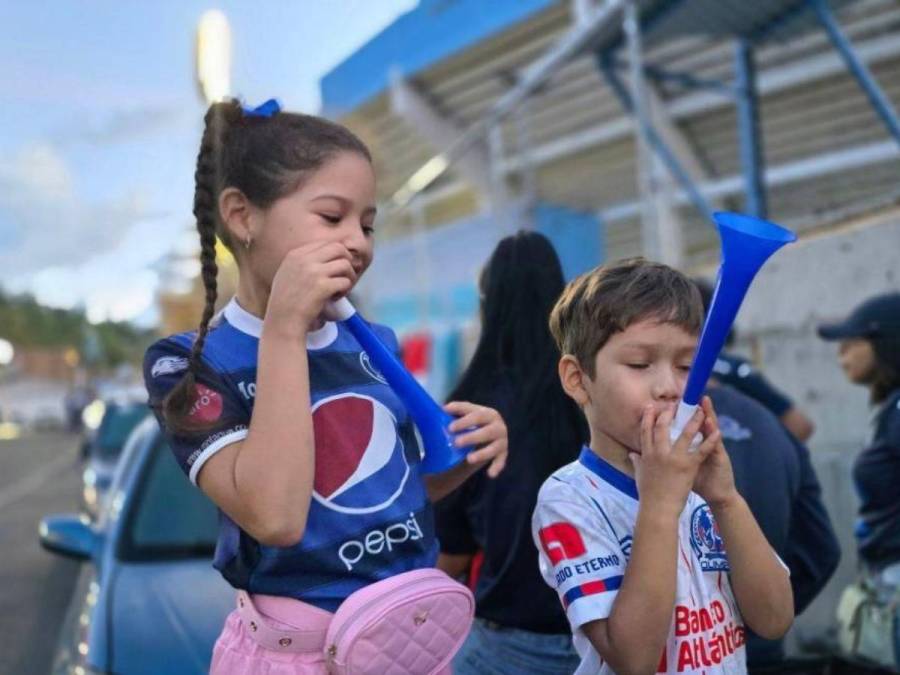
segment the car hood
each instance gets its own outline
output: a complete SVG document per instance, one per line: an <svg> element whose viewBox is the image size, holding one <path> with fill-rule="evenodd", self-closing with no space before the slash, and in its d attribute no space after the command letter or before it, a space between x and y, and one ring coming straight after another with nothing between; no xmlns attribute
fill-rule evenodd
<svg viewBox="0 0 900 675"><path fill-rule="evenodd" d="M212 566L209 559L160 563L124 563L116 570L111 612L112 624L112 671L131 674L154 673L207 673L214 643L223 627L226 616L235 607L235 592Z"/></svg>

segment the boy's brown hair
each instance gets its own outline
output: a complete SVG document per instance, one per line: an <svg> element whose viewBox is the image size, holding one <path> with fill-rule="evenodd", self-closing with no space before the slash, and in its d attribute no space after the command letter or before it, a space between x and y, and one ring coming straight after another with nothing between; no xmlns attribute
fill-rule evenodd
<svg viewBox="0 0 900 675"><path fill-rule="evenodd" d="M550 318L550 330L562 354L572 354L589 377L595 377L595 355L615 333L626 330L631 324L648 319L674 324L693 334L700 334L704 315L702 301L697 287L682 273L666 265L635 257L600 266L574 279L567 285L552 311Z"/></svg>

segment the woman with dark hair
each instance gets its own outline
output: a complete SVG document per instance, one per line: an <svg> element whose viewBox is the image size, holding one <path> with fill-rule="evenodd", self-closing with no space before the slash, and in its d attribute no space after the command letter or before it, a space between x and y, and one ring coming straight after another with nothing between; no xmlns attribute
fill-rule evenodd
<svg viewBox="0 0 900 675"><path fill-rule="evenodd" d="M541 580L536 550L531 540L531 516L541 484L555 469L575 459L588 431L578 408L562 391L557 372L559 356L548 327L549 314L564 285L560 262L550 242L539 233L522 231L499 242L480 277L482 332L474 354L451 399L460 397L498 409L507 424L510 448L505 472L493 480L482 471L436 506L436 524L441 550L438 566L455 576L467 574L476 596L476 624L453 664L455 675L492 675L530 673L572 673L580 661L571 643L569 625L555 593Z"/></svg>
<svg viewBox="0 0 900 675"><path fill-rule="evenodd" d="M882 604L886 612L895 613L896 602L900 595L900 293L889 293L870 298L861 304L842 322L819 326L819 334L823 339L839 341L839 362L850 382L868 387L873 411L871 440L854 460L853 477L860 504L855 533L862 572L861 588ZM900 645L896 631L900 629L900 623L895 619L884 624L888 632L894 626L894 653L881 656L869 655L885 664L898 665L897 652ZM852 625L865 627L874 625L854 619Z"/></svg>

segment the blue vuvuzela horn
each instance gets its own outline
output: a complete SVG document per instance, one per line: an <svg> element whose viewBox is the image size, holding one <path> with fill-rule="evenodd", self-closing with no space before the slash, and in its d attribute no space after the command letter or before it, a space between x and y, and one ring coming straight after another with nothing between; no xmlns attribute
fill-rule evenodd
<svg viewBox="0 0 900 675"><path fill-rule="evenodd" d="M454 418L441 408L387 347L379 339L346 298L342 298L332 303L332 307L338 318L349 330L367 353L372 363L381 373L406 407L421 436L424 448L422 471L427 474L443 472L460 463L472 447L457 448L454 444L454 437L447 428Z"/></svg>
<svg viewBox="0 0 900 675"><path fill-rule="evenodd" d="M712 301L710 305L690 371L685 390L670 431L672 441L678 438L700 402L713 367L752 280L769 257L784 245L795 241L797 237L793 232L771 222L738 213L716 212L713 216L720 235L722 252L722 260Z"/></svg>

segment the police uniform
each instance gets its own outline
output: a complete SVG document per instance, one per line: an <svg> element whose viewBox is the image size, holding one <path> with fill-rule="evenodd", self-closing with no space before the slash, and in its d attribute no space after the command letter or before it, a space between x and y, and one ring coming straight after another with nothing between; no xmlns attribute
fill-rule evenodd
<svg viewBox="0 0 900 675"><path fill-rule="evenodd" d="M420 473L421 447L405 408L370 361L355 339L342 325L330 322L307 337L311 398L316 452L314 487L304 535L298 544L285 548L262 545L222 512L214 565L233 586L251 593L293 597L332 613L349 594L371 583L410 570L435 566L438 551L431 508ZM160 412L162 401L185 374L194 334L184 333L165 338L152 345L145 356L144 375L151 403L180 466L195 484L201 467L219 450L247 436L256 393L257 356L263 321L242 309L233 298L217 318L207 337L197 378L196 400L187 417L203 426L202 433L173 433L164 426ZM372 325L382 341L397 352L397 339L388 328Z"/></svg>
<svg viewBox="0 0 900 675"><path fill-rule="evenodd" d="M568 617L577 650L582 660L576 675L609 675L614 672L595 650L580 627L589 622L608 618L628 565L639 505L636 481L585 447L578 460L556 471L542 486L532 521L532 535L539 552L539 563L543 579L557 592ZM679 519L676 592L673 620L657 672L722 674L746 673L745 628L729 582L730 565L711 509L699 495L691 492Z"/></svg>

